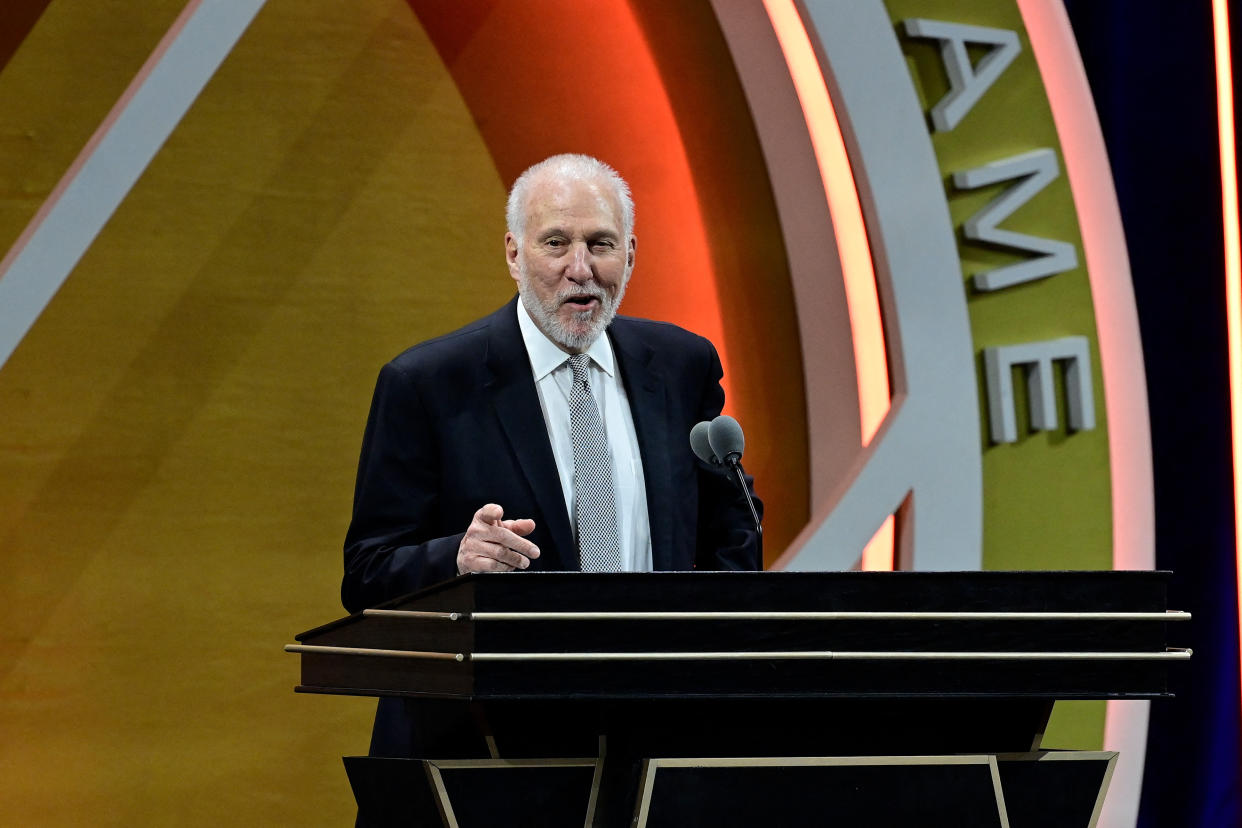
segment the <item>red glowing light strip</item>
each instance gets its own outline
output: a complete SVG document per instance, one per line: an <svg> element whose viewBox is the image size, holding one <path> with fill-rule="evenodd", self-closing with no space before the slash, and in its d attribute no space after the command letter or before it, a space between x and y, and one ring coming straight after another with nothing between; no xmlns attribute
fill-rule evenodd
<svg viewBox="0 0 1242 828"><path fill-rule="evenodd" d="M1239 212L1231 49L1227 0L1212 0L1218 104L1218 121L1221 167L1227 321L1230 387L1235 514L1235 552L1239 599L1242 606L1242 556L1237 548L1242 534L1242 247L1239 236ZM1239 613L1239 625L1242 632L1242 613Z"/></svg>
<svg viewBox="0 0 1242 828"><path fill-rule="evenodd" d="M805 118L826 195L840 258L853 341L860 411L861 443L869 445L891 407L886 350L874 268L857 190L838 121L816 56L805 28L792 0L764 0L764 5L784 55ZM889 570L893 568L894 519L890 516L863 550L861 568Z"/></svg>
<svg viewBox="0 0 1242 828"><path fill-rule="evenodd" d="M872 538L864 548L859 565L862 571L890 571L894 569L895 541L896 524L894 515L889 515Z"/></svg>

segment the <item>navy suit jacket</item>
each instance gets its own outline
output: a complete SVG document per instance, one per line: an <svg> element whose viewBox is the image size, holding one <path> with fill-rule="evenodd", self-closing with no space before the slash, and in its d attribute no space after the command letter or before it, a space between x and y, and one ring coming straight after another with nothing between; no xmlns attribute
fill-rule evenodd
<svg viewBox="0 0 1242 828"><path fill-rule="evenodd" d="M356 612L456 576L457 547L475 512L487 502L501 504L507 518L532 518L537 526L529 538L541 549L532 570L577 570L579 565L565 501L516 313L516 298L497 311L457 331L410 348L381 369L363 441L351 524L346 537L342 600L349 612ZM630 405L643 463L655 570L761 569L761 545L742 495L728 479L695 459L687 437L696 423L719 415L724 399L719 358L709 341L670 324L617 316L608 329ZM371 756L486 756L473 715L455 701L380 699L371 745Z"/></svg>
<svg viewBox="0 0 1242 828"><path fill-rule="evenodd" d="M537 526L529 538L542 550L532 570L575 570L579 568L573 535L527 354L516 317L516 297L501 309L453 333L416 345L385 365L379 376L363 442L352 519L345 543L344 605L352 613L456 576L457 547L476 510L488 502L502 505L506 518L533 518ZM742 495L728 479L695 459L687 438L694 424L718 416L724 400L719 359L710 341L670 324L617 316L608 329L633 416L643 464L655 570L761 569L761 543Z"/></svg>

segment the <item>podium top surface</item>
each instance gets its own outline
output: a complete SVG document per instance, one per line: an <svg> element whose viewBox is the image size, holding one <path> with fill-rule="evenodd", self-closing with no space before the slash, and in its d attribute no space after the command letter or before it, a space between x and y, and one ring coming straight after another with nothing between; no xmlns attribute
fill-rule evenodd
<svg viewBox="0 0 1242 828"><path fill-rule="evenodd" d="M862 612L1164 612L1167 608L1168 571L784 572L711 572L633 573L523 572L465 575L380 605L377 609L456 613L507 612ZM343 618L297 636L300 640L349 621Z"/></svg>
<svg viewBox="0 0 1242 828"><path fill-rule="evenodd" d="M1102 572L838 572L520 573L467 575L299 634L289 651L303 654L303 691L373 695L423 695L447 698L672 698L686 696L1036 696L1048 698L1156 697L1167 694L1167 666L1190 655L1167 647L1168 621L1184 621L1189 614L1168 612L1166 596L1169 573L1144 571Z"/></svg>

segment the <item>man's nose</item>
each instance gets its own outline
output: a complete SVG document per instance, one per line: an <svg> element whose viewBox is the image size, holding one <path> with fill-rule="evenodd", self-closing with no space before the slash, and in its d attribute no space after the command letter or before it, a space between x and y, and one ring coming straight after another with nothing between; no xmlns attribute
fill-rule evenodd
<svg viewBox="0 0 1242 828"><path fill-rule="evenodd" d="M589 281L592 277L592 270L589 249L585 243L580 242L573 244L566 272L567 277L573 281L578 282Z"/></svg>

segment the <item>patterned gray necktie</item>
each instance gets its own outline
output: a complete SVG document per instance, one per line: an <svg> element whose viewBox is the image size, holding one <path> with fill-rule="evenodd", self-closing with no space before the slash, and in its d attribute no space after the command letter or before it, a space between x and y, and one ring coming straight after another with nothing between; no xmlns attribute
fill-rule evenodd
<svg viewBox="0 0 1242 828"><path fill-rule="evenodd" d="M580 563L582 571L619 571L620 558L611 457L605 431L588 382L589 355L577 354L567 358L574 378L570 397L570 426L574 464L574 482Z"/></svg>

